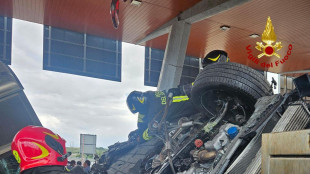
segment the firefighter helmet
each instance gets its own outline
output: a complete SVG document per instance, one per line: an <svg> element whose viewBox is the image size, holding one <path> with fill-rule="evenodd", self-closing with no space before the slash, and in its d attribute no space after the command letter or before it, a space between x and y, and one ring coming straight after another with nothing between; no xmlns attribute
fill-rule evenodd
<svg viewBox="0 0 310 174"><path fill-rule="evenodd" d="M229 58L226 52L222 50L214 50L210 52L209 52L202 61L202 63L203 67L204 67L210 64L217 62L229 62Z"/></svg>
<svg viewBox="0 0 310 174"><path fill-rule="evenodd" d="M19 131L15 136L12 142L11 147L12 152L15 158L20 165L20 172L23 172L25 170L42 166L66 166L67 162L67 159L60 160L63 155L66 154L65 141L58 135L54 133L49 129L37 126L27 126Z"/></svg>
<svg viewBox="0 0 310 174"><path fill-rule="evenodd" d="M141 112L143 109L146 102L146 97L145 97L143 92L137 91L133 91L128 95L127 100L127 105L130 111L133 113Z"/></svg>

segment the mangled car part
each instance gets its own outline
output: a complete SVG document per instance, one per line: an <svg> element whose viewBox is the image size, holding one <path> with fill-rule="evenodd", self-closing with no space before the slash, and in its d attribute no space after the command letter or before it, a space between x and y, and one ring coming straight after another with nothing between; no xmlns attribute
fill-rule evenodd
<svg viewBox="0 0 310 174"><path fill-rule="evenodd" d="M239 64L232 63L220 64L221 63L208 66L200 73L196 79L192 93L193 101L202 111L201 113L185 117L180 118L173 122L161 122L166 124L167 128L165 132L159 132L156 138L152 139L148 142L140 144L128 153L122 156L109 166L108 173L137 173L160 174L176 173L179 174L190 174L231 173L244 173L256 153L260 146L259 141L262 133L271 131L284 114L287 108L290 107L292 102L300 100L300 92L294 90L284 96L278 95L271 96L271 88L262 75L254 70ZM169 140L169 146L163 146ZM157 143L156 147L148 145ZM295 114L291 110L290 114ZM167 149L170 154L167 154ZM162 136L165 134L169 136Z"/></svg>
<svg viewBox="0 0 310 174"><path fill-rule="evenodd" d="M278 132L291 131L300 130L306 128L307 124L309 124L310 118L310 113L305 103L299 101L294 103L289 106L279 120L271 132ZM242 153L234 162L231 166L226 173L249 173L256 174L261 173L261 152L260 148L261 142L261 135L260 138L256 140L254 138L251 142ZM256 150L252 147L257 146ZM250 153L252 155L246 155Z"/></svg>
<svg viewBox="0 0 310 174"><path fill-rule="evenodd" d="M178 121L167 123L169 139L171 146L171 159L176 172L180 172L188 170L191 166L193 162L193 154L191 156L190 151L196 148L193 143L197 137L205 142L212 141L214 137L219 134L214 140L215 141L226 136L228 130L224 135L220 129L222 125L231 124L236 125L237 130L249 119L254 110L254 105L257 99L266 95L271 95L271 91L270 86L261 74L254 70L246 66L234 63L218 63L207 66L197 77L192 92L192 98L194 102L202 111L200 114L189 116L187 120L179 118L179 122L184 122L178 126ZM167 148L162 149L164 143L161 145L144 153L145 157L137 155L132 157L132 153L138 148L144 147L142 143L128 153L124 155L109 166L108 173L163 173L172 172L170 168L168 156L163 155L159 165L154 165L150 170L149 164L156 159L156 155L165 153L154 152L152 156L150 151L165 151ZM199 152L194 153L198 155L196 159L202 160L203 156L212 154L215 151L204 149ZM219 161L221 156L226 152L222 152L229 144L226 139L225 146L221 149L216 151L215 161ZM216 141L216 147L221 146L221 141ZM232 134L236 134L236 130L230 130ZM130 155L131 161L126 160ZM158 138L149 141L158 141ZM165 141L165 138L158 136ZM237 135L229 135L233 137ZM132 161L135 165L131 164Z"/></svg>

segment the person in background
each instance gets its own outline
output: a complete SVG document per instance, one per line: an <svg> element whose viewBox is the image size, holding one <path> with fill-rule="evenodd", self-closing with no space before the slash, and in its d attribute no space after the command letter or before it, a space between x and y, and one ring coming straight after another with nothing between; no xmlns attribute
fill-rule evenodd
<svg viewBox="0 0 310 174"><path fill-rule="evenodd" d="M69 173L80 174L84 174L85 173L83 167L81 165L81 161L78 161L76 166L71 169Z"/></svg>
<svg viewBox="0 0 310 174"><path fill-rule="evenodd" d="M68 165L67 168L69 171L73 168L75 167L76 163L76 161L75 160L71 160L69 167Z"/></svg>
<svg viewBox="0 0 310 174"><path fill-rule="evenodd" d="M230 62L230 58L228 56L227 52L226 52L222 50L214 50L210 52L209 52L202 61L202 67L204 68L208 65L219 62ZM178 88L180 90L181 94L184 94L190 97L190 95L192 88L194 84L194 82L191 83L183 85L179 85Z"/></svg>
<svg viewBox="0 0 310 174"><path fill-rule="evenodd" d="M82 166L82 165L81 161L78 161L77 164L78 166Z"/></svg>
<svg viewBox="0 0 310 174"><path fill-rule="evenodd" d="M85 173L89 174L91 170L90 166L91 164L89 160L86 160L83 164L83 168Z"/></svg>

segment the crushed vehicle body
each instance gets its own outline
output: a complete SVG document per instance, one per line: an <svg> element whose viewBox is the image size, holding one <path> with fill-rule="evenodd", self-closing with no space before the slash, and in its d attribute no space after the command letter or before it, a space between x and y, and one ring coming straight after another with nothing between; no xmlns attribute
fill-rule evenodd
<svg viewBox="0 0 310 174"><path fill-rule="evenodd" d="M23 90L23 87L17 77L11 69L0 61L0 108L1 112L0 129L0 135L1 139L0 144L0 173L4 174L17 172L18 164L13 156L11 152L11 143L16 133L21 129L29 125L43 126L42 125L27 98Z"/></svg>
<svg viewBox="0 0 310 174"><path fill-rule="evenodd" d="M304 87L310 84L308 75L302 76L294 80L296 89L289 92L283 95L278 94L273 95L272 90L272 86L268 83L263 75L255 70L240 64L227 62L229 63L218 63L210 65L205 68L198 74L191 92L191 100L201 112L193 115L179 117L174 116L175 119L167 121L164 115L156 121L164 124L153 138L143 143L135 143L131 141L116 144L109 147L109 151L104 154L99 164L94 165L93 169L93 173L105 173L112 174L116 173L171 174L221 174L260 173L261 169L261 158L260 151L262 134L277 131L288 131L304 129L309 127L309 121L310 115L309 108L309 104L303 101L302 97L309 95L308 90ZM169 101L166 107L169 110Z"/></svg>

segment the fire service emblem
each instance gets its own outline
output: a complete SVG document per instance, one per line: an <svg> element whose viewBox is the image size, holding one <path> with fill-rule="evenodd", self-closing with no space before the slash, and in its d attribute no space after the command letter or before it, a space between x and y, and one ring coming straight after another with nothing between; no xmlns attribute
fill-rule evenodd
<svg viewBox="0 0 310 174"><path fill-rule="evenodd" d="M282 49L282 42L276 42L277 39L270 17L268 17L264 32L263 31L262 37L262 41L264 42L256 42L256 47L255 45L256 50L260 51L261 53L256 57L250 45L249 44L246 48L249 60L256 64L260 64L262 68L273 68L274 66L278 66L285 63L289 58L289 57L292 53L292 48L293 48L292 44L289 44L287 49L286 54L283 58L276 52ZM274 56L278 58L278 60L274 61L270 60L262 62L259 61L261 61L263 56L270 57Z"/></svg>
<svg viewBox="0 0 310 174"><path fill-rule="evenodd" d="M274 28L271 21L270 17L268 17L265 29L262 35L262 41L267 45L265 45L261 42L257 42L256 45L257 45L255 48L260 51L263 51L263 53L259 54L258 57L259 58L263 57L261 56L266 56L270 57L274 55L279 58L280 58L280 55L275 52L278 51L282 48L281 42L276 42L273 46L272 44L277 40L276 35L274 31Z"/></svg>

